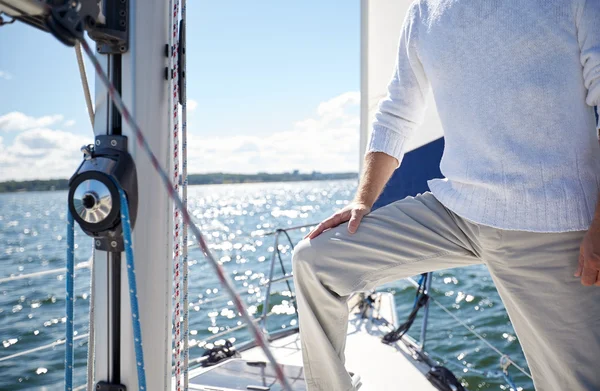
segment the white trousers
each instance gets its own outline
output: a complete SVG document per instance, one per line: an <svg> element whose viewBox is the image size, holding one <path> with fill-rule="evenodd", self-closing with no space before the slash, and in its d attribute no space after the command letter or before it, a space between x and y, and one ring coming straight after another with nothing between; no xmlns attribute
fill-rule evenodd
<svg viewBox="0 0 600 391"><path fill-rule="evenodd" d="M503 230L477 224L462 218L446 208L429 192L415 197L409 197L379 209L365 216L357 232L351 236L345 224L325 232L313 240L302 240L295 249L293 259L294 280L298 300L299 322L308 391L349 391L353 389L344 362L344 354L348 316L347 299L352 292L369 290L388 282L430 271L484 263L488 267L521 343L538 391L600 391L600 287L584 287L574 275L578 263L579 247L585 231L557 233L539 233Z"/></svg>

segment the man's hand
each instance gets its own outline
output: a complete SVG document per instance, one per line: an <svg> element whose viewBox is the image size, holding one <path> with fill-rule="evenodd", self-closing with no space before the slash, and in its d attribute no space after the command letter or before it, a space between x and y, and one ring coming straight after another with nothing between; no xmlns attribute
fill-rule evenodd
<svg viewBox="0 0 600 391"><path fill-rule="evenodd" d="M600 221L594 220L583 240L580 247L579 264L574 276L581 277L582 284L586 286L591 286L593 285L600 286L599 271L600 273Z"/></svg>
<svg viewBox="0 0 600 391"><path fill-rule="evenodd" d="M364 164L364 170L357 191L354 201L332 216L322 222L304 237L312 240L326 230L337 226L348 221L348 231L352 234L356 232L363 217L370 212L372 207L389 179L394 171L398 166L398 159L381 152L370 152L365 155Z"/></svg>
<svg viewBox="0 0 600 391"><path fill-rule="evenodd" d="M348 221L348 229L349 233L354 234L357 230L360 223L363 217L370 212L371 208L367 204L361 203L353 202L319 224L304 237L305 238L313 239L326 230L333 228Z"/></svg>

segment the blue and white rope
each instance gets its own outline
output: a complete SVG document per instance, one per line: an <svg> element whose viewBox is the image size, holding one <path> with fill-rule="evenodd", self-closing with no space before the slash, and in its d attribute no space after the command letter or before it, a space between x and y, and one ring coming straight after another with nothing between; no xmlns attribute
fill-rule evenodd
<svg viewBox="0 0 600 391"><path fill-rule="evenodd" d="M70 211L67 212L67 243L66 282L66 326L65 361L65 391L72 391L73 385L73 357L74 353L73 342L74 326L73 322L74 302L74 219Z"/></svg>
<svg viewBox="0 0 600 391"><path fill-rule="evenodd" d="M141 328L138 304L137 290L131 232L131 224L127 198L123 190L119 186L119 192L121 208L121 217L122 223L126 257L133 331L139 390L146 391L146 383ZM74 220L72 215L69 210L67 221L67 261L66 292L66 316L65 391L73 391L73 332L74 326L73 322L74 304Z"/></svg>
<svg viewBox="0 0 600 391"><path fill-rule="evenodd" d="M119 190L121 209L121 218L122 224L126 258L130 301L135 351L139 390L142 391L146 390L146 384L141 327L138 304L137 290L134 259L133 246L131 232L131 223L127 198L123 190L119 186Z"/></svg>

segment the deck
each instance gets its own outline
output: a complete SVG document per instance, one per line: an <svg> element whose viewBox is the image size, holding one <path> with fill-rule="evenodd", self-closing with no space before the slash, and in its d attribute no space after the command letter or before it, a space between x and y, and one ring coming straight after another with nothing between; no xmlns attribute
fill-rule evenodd
<svg viewBox="0 0 600 391"><path fill-rule="evenodd" d="M362 383L361 391L396 391L400 390L423 391L436 391L435 387L426 379L425 374L429 369L429 365L414 360L408 348L402 343L391 346L381 343L381 337L390 330L389 324L379 318L388 319L392 324L396 324L393 296L389 293L379 294L378 310L373 313L371 317L362 319L356 311L350 316L346 349L346 366L349 371L355 372L361 377ZM299 334L293 334L271 342L271 347L276 358L280 364L301 367L302 363ZM207 391L236 390L246 390L249 388L223 388L194 384L194 380L200 375L210 369L205 367L190 371L190 389ZM242 352L242 359L250 361L266 361L266 357L260 348L255 347ZM280 387L269 380L263 379L263 390L279 391ZM299 390L305 388L300 385Z"/></svg>

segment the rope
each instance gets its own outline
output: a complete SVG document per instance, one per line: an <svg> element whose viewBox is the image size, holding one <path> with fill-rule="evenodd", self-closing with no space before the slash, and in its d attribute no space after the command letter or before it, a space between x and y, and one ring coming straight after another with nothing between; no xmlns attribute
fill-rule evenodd
<svg viewBox="0 0 600 391"><path fill-rule="evenodd" d="M142 391L146 390L146 382L144 362L142 337L138 303L133 246L131 235L131 223L127 198L123 190L118 186L119 191L121 208L121 218L123 229L128 278L133 331L137 373L139 390Z"/></svg>
<svg viewBox="0 0 600 391"><path fill-rule="evenodd" d="M283 372L282 368L275 359L263 335L257 326L253 318L249 313L240 296L235 290L232 282L210 251L203 234L192 221L189 212L185 209L182 201L178 194L174 192L173 187L168 175L161 166L138 124L131 116L130 111L125 105L120 95L108 78L87 42L84 40L80 43L92 62L100 80L107 89L110 98L126 123L130 126L136 138L138 144L148 157L170 197L181 211L184 223L188 224L192 234L196 237L199 246L213 268L220 282L231 296L236 307L248 325L250 330L256 341L257 345L261 347L268 359L272 363L278 379L285 391L292 391L289 383Z"/></svg>
<svg viewBox="0 0 600 391"><path fill-rule="evenodd" d="M394 330L383 336L382 342L388 344L399 341L410 329L415 320L419 310L427 304L429 297L426 287L429 274L425 273L421 275L417 289L413 307L406 321Z"/></svg>
<svg viewBox="0 0 600 391"><path fill-rule="evenodd" d="M74 223L74 219L69 209L67 216L67 252L66 295L66 330L65 367L65 391L72 391L73 377L73 331L74 326L73 322L74 302Z"/></svg>
<svg viewBox="0 0 600 391"><path fill-rule="evenodd" d="M88 113L91 125L94 126L94 109L92 101L84 63L83 59L83 55L81 50L81 46L78 41L75 46L75 50L79 71L85 99Z"/></svg>
<svg viewBox="0 0 600 391"><path fill-rule="evenodd" d="M183 365L184 371L184 391L188 391L189 387L189 303L188 280L189 269L188 260L188 225L184 222L182 228L183 232L182 237L183 287L183 353L184 361ZM182 188L183 208L187 210L188 206L187 191L188 182L187 173L187 101L186 90L187 75L186 62L183 62L184 68L179 70L179 74L182 79L183 88L180 92L182 95L182 148L181 152L182 166ZM181 0L181 12L183 45L187 43L186 36L187 32L186 27L186 17L187 13L186 8L186 0ZM185 57L185 45L182 50Z"/></svg>
<svg viewBox="0 0 600 391"><path fill-rule="evenodd" d="M179 194L179 131L178 114L179 110L178 87L178 17L179 0L171 1L169 6L172 10L172 32L170 40L170 59L172 96L170 95L170 105L172 109L172 132L173 154L173 192ZM174 321L175 366L174 370L175 374L176 390L181 391L182 389L181 376L183 371L182 354L181 313L181 305L182 259L180 253L180 224L181 220L178 206L174 206L173 210L174 228L173 236L174 244L174 253L173 257L174 273L174 307L173 311Z"/></svg>

